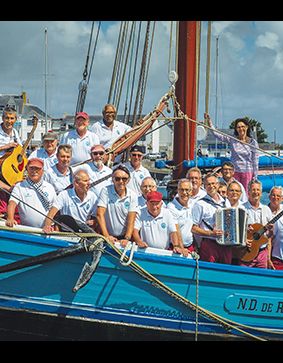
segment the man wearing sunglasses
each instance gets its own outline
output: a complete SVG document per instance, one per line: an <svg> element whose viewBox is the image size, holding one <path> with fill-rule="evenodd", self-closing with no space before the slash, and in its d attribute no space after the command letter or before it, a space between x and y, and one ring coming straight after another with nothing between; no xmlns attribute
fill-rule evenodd
<svg viewBox="0 0 283 363"><path fill-rule="evenodd" d="M128 184L128 187L135 191L140 197L141 193L141 184L144 178L146 177L150 177L151 175L148 169L145 168L142 164L143 154L144 156L141 146L137 145L134 145L130 150L130 160L124 165L129 169L131 177L131 178Z"/></svg>
<svg viewBox="0 0 283 363"><path fill-rule="evenodd" d="M112 175L112 169L104 164L106 154L104 146L102 144L92 145L90 152L91 157L91 161L83 164L79 166L72 168L74 172L80 169L85 170L88 174L90 178L90 183L95 182L104 178L106 179L100 182L93 187L98 195L103 187L112 183L110 176ZM109 175L109 179L106 178L108 174Z"/></svg>
<svg viewBox="0 0 283 363"><path fill-rule="evenodd" d="M136 193L127 187L130 177L130 172L124 165L118 165L114 170L112 176L113 183L107 186L102 189L97 202L97 220L102 234L112 243L119 241L123 247L128 243L132 236L134 225L136 215L138 211L138 197Z"/></svg>

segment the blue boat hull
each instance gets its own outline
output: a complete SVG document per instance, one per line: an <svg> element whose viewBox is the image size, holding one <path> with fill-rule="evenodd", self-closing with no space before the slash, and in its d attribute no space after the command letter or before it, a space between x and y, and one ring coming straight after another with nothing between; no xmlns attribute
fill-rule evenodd
<svg viewBox="0 0 283 363"><path fill-rule="evenodd" d="M96 272L89 282L74 294L72 290L86 261L91 262L91 253L83 253L38 265L0 274L0 309L4 310L23 311L88 321L121 325L153 330L158 329L186 334L208 334L212 336L239 336L249 339L248 333L269 339L283 339L283 272L202 262L196 267L196 261L178 256L164 256L138 251L134 253L134 261L142 268L137 273L132 267L120 265L118 254L108 246L103 254ZM70 242L21 233L0 230L0 265L3 265L72 245ZM152 283L152 275L158 280ZM228 318L231 328L227 330ZM197 312L192 307L197 304ZM150 274L142 276L146 271Z"/></svg>

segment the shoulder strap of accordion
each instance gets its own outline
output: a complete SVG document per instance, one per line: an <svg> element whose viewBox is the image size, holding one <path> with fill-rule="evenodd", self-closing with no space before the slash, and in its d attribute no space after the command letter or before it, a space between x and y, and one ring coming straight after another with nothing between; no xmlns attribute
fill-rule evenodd
<svg viewBox="0 0 283 363"><path fill-rule="evenodd" d="M214 202L210 199L206 197L204 197L199 200L202 200L215 207L217 206L223 208L225 207L225 201L221 202L221 204L216 203Z"/></svg>

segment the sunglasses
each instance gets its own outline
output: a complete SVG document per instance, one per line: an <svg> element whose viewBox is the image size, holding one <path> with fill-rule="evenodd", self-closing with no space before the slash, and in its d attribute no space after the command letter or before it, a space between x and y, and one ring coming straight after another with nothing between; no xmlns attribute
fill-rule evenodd
<svg viewBox="0 0 283 363"><path fill-rule="evenodd" d="M137 157L141 158L142 156L142 154L134 153L130 154L135 157Z"/></svg>
<svg viewBox="0 0 283 363"><path fill-rule="evenodd" d="M129 179L126 177L114 177L114 180L117 182L121 181L125 182Z"/></svg>
<svg viewBox="0 0 283 363"><path fill-rule="evenodd" d="M101 156L105 154L105 152L103 151L99 151L101 152L92 152L92 155L97 156L95 155L100 155Z"/></svg>

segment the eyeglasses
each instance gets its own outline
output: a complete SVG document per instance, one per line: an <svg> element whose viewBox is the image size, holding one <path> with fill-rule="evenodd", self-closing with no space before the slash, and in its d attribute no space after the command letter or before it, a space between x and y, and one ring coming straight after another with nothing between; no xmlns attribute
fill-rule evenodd
<svg viewBox="0 0 283 363"><path fill-rule="evenodd" d="M222 171L232 171L235 169L231 168L222 168Z"/></svg>
<svg viewBox="0 0 283 363"><path fill-rule="evenodd" d="M183 192L191 192L191 189L179 188L178 187L178 191Z"/></svg>
<svg viewBox="0 0 283 363"><path fill-rule="evenodd" d="M226 190L229 192L234 192L241 193L241 190L231 189Z"/></svg>
<svg viewBox="0 0 283 363"><path fill-rule="evenodd" d="M44 169L42 167L32 166L27 167L30 169L28 170L35 171L39 171Z"/></svg>
<svg viewBox="0 0 283 363"><path fill-rule="evenodd" d="M101 156L105 154L105 152L103 151L99 151L101 152L92 152L92 155L97 156L97 155L101 155Z"/></svg>
<svg viewBox="0 0 283 363"><path fill-rule="evenodd" d="M141 158L142 156L142 154L135 153L131 153L131 155L137 157Z"/></svg>
<svg viewBox="0 0 283 363"><path fill-rule="evenodd" d="M143 185L142 188L147 189L145 188L151 189L155 187L155 185Z"/></svg>
<svg viewBox="0 0 283 363"><path fill-rule="evenodd" d="M114 177L114 179L116 182L123 181L124 183L129 179L126 177Z"/></svg>

